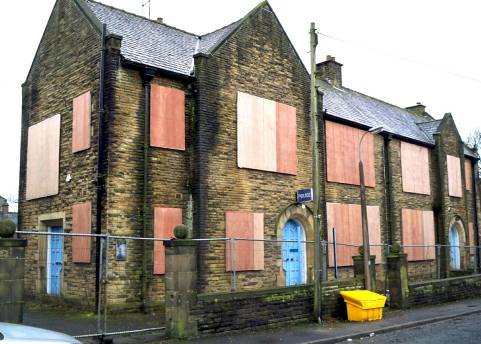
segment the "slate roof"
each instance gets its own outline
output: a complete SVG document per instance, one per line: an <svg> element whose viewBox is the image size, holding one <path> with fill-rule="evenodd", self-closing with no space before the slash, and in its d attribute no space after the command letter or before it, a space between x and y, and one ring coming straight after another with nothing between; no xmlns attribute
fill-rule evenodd
<svg viewBox="0 0 481 344"><path fill-rule="evenodd" d="M99 21L107 26L107 31L123 37L121 49L121 54L126 60L148 66L165 70L186 76L191 75L193 63L193 56L197 53L208 53L225 40L227 36L237 28L241 20L208 34L201 36L178 29L168 25L90 0L84 0L88 7Z"/></svg>
<svg viewBox="0 0 481 344"><path fill-rule="evenodd" d="M370 127L382 126L384 131L425 144L433 145L434 141L430 133L424 131L423 125L418 125L423 119L412 114L407 110L382 101L368 96L345 87L338 88L323 80L318 80L318 86L323 93L324 109L328 115L352 122L358 123Z"/></svg>
<svg viewBox="0 0 481 344"><path fill-rule="evenodd" d="M417 123L418 127L424 132L431 137L438 132L439 125L440 125L442 120L432 120L434 121L421 122Z"/></svg>

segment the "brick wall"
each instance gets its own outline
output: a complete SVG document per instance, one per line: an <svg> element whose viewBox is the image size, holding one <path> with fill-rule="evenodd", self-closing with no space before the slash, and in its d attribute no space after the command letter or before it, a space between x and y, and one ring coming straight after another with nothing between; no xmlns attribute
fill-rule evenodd
<svg viewBox="0 0 481 344"><path fill-rule="evenodd" d="M228 293L204 294L199 295L197 306L193 311L193 315L197 318L199 332L206 334L255 328L272 328L300 322L310 321L313 317L313 286L302 286L300 287L292 287ZM346 317L345 305L339 293L340 290L350 290L362 288L362 281L354 279L350 280L327 282L323 284L322 311L322 317Z"/></svg>
<svg viewBox="0 0 481 344"><path fill-rule="evenodd" d="M91 201L94 209L96 190L94 183L97 158L97 133L99 81L100 34L82 14L73 1L59 0L53 11L29 73L22 87L22 124L21 155L19 190L19 230L37 229L46 231L46 227L38 228L40 214L60 213L58 219L66 232L71 231L71 208L73 204ZM26 160L28 127L56 114L61 114L60 162L59 177L59 191L58 195L25 201L26 176ZM73 264L70 251L70 240L65 240L62 296L91 303L95 296L95 264ZM91 148L77 153L72 153L72 99L89 90L92 95ZM29 242L26 254L26 293L31 294L45 290L46 278L46 252L39 249L39 241L46 240L35 237L28 237ZM66 181L67 173L72 176L71 182ZM95 212L93 215L92 223L95 223Z"/></svg>
<svg viewBox="0 0 481 344"><path fill-rule="evenodd" d="M438 280L433 280L425 282L415 283L411 283L409 286L409 305L414 306L419 306L454 301L469 298L481 297L481 275L473 275L466 277L455 277Z"/></svg>
<svg viewBox="0 0 481 344"><path fill-rule="evenodd" d="M263 4L244 20L239 29L211 56L196 56L197 95L196 154L194 195L195 199L195 228L197 237L225 237L225 212L234 210L264 213L264 237L279 239L276 226L279 215L290 205L295 202L295 191L311 184L311 162L309 118L309 76L273 14L262 9L268 4ZM297 146L298 170L295 176L285 174L237 168L237 104L236 99L238 91L294 106L297 112ZM202 291L225 291L229 289L230 274L226 273L224 244L201 246L199 258L199 285ZM281 272L281 247L265 246L265 267L263 271L246 272L239 276L241 287L256 289L276 286Z"/></svg>

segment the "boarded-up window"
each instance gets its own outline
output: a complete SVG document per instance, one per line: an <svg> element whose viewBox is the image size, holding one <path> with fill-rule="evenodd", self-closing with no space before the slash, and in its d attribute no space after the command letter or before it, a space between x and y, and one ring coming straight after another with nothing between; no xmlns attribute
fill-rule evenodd
<svg viewBox="0 0 481 344"><path fill-rule="evenodd" d="M231 254L231 241L226 241L226 270L231 272L234 267L233 259L235 259L235 271L264 270L264 245L263 241L253 241L257 239L264 240L264 217L262 213L236 211L234 212L226 212L226 237L230 238L251 239L249 240L235 240L235 246L234 250L235 254Z"/></svg>
<svg viewBox="0 0 481 344"><path fill-rule="evenodd" d="M242 168L247 168L295 175L297 172L297 156L296 135L297 131L296 118L296 110L294 107L251 95L242 92L238 92L237 105L237 128L238 166Z"/></svg>
<svg viewBox="0 0 481 344"><path fill-rule="evenodd" d="M430 195L430 184L429 161L429 155L428 148L405 142L401 142L401 158L403 191L420 194Z"/></svg>
<svg viewBox="0 0 481 344"><path fill-rule="evenodd" d="M467 159L465 159L465 174L466 190L471 191L472 183L472 167L471 160Z"/></svg>
<svg viewBox="0 0 481 344"><path fill-rule="evenodd" d="M29 200L58 194L59 184L59 154L60 132L60 115L55 115L28 128L27 163L26 199Z"/></svg>
<svg viewBox="0 0 481 344"><path fill-rule="evenodd" d="M434 233L435 233L433 212L429 211L410 209L402 209L402 223L403 239L404 251L407 255L407 259L410 261L429 260L435 259L435 240Z"/></svg>
<svg viewBox="0 0 481 344"><path fill-rule="evenodd" d="M326 120L326 138L327 160L327 177L328 181L356 185L360 185L359 168L359 144L361 137L366 131ZM375 187L374 136L369 133L363 139L361 152L364 169L365 183L366 186Z"/></svg>
<svg viewBox="0 0 481 344"><path fill-rule="evenodd" d="M76 152L84 150L90 148L90 132L91 110L91 93L87 92L73 99L72 134L72 152Z"/></svg>
<svg viewBox="0 0 481 344"><path fill-rule="evenodd" d="M177 225L182 224L182 209L178 208L154 208L154 238L164 238L168 239L173 237L173 230ZM163 241L154 241L154 254L153 259L154 261L153 274L165 274L165 249Z"/></svg>
<svg viewBox="0 0 481 344"><path fill-rule="evenodd" d="M455 197L462 197L462 186L461 171L460 158L448 155L447 156L448 182L449 190L449 195Z"/></svg>
<svg viewBox="0 0 481 344"><path fill-rule="evenodd" d="M181 90L174 88L167 87L156 84L151 84L150 125L150 144L154 147L166 148L178 150L185 150L185 93Z"/></svg>
<svg viewBox="0 0 481 344"><path fill-rule="evenodd" d="M338 266L349 266L353 265L352 256L359 255L359 246L363 245L362 230L361 205L349 204L327 203L328 241L333 243L333 227L336 231L336 254ZM381 239L379 206L368 206L367 209L369 236L369 241L370 245L381 245ZM370 246L370 255L376 255L376 263L382 260L380 246ZM329 244L329 265L334 267L334 249L333 244Z"/></svg>
<svg viewBox="0 0 481 344"><path fill-rule="evenodd" d="M72 233L91 234L91 202L84 203L78 204L72 206ZM72 239L72 258L73 262L78 263L90 263L91 257L91 238L87 236L74 236Z"/></svg>
<svg viewBox="0 0 481 344"><path fill-rule="evenodd" d="M474 225L473 223L469 223L468 225L469 237L469 246L476 246L475 236L474 231ZM476 249L475 247L471 247L470 249L470 253L472 254L476 254Z"/></svg>

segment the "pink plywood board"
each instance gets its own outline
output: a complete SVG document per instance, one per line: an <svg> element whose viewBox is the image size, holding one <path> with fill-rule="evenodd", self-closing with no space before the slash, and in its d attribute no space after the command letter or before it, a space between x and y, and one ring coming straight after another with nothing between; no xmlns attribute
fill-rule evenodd
<svg viewBox="0 0 481 344"><path fill-rule="evenodd" d="M293 107L285 104L277 103L277 159L277 172L295 175L297 174L297 148L296 137L297 133L296 114L296 109Z"/></svg>
<svg viewBox="0 0 481 344"><path fill-rule="evenodd" d="M423 237L424 235L423 245L431 246L424 249L424 260L431 260L435 259L435 247L434 249L435 241L435 237L434 216L433 211L422 211L423 227Z"/></svg>
<svg viewBox="0 0 481 344"><path fill-rule="evenodd" d="M447 155L448 182L449 195L455 197L462 197L462 188L461 169L460 160L458 157Z"/></svg>
<svg viewBox="0 0 481 344"><path fill-rule="evenodd" d="M429 163L429 153L428 148L405 142L401 142L401 159L402 177L403 191L413 193L429 195L431 193L430 186Z"/></svg>
<svg viewBox="0 0 481 344"><path fill-rule="evenodd" d="M226 238L255 239L263 239L263 214L243 211L235 211L231 212L226 212ZM263 242L256 242L249 240L235 240L235 266L237 271L262 270L264 267L264 247ZM226 271L232 271L231 260L232 256L230 242L226 241Z"/></svg>
<svg viewBox="0 0 481 344"><path fill-rule="evenodd" d="M469 246L476 246L475 236L474 231L474 225L473 223L469 223L468 225L469 239ZM476 254L476 248L472 247L470 250L471 255L472 254Z"/></svg>
<svg viewBox="0 0 481 344"><path fill-rule="evenodd" d="M91 234L91 202L84 202L86 203L76 204L72 206L72 233ZM73 236L72 239L72 261L75 263L90 263L91 259L91 237L81 237Z"/></svg>
<svg viewBox="0 0 481 344"><path fill-rule="evenodd" d="M72 130L72 152L76 152L84 150L90 148L90 133L91 111L91 95L90 91L89 91L73 99Z"/></svg>
<svg viewBox="0 0 481 344"><path fill-rule="evenodd" d="M359 142L364 132L362 130L330 121L326 121L326 141L327 163L327 175L328 181L355 185L359 185L359 151L358 153ZM371 187L375 187L375 170L374 147L374 136L367 133L363 140L362 152L365 180L365 185Z"/></svg>
<svg viewBox="0 0 481 344"><path fill-rule="evenodd" d="M55 115L28 128L27 157L27 170L26 193L26 199L29 200L58 194L59 186L59 166L60 122L61 118L60 115Z"/></svg>
<svg viewBox="0 0 481 344"><path fill-rule="evenodd" d="M262 126L263 124L261 139L262 137L262 142L260 147L257 148L260 152L263 159L262 164L264 170L277 172L277 132L276 134L277 127L277 118L276 111L277 109L276 102L266 99L262 99L263 105L263 117Z"/></svg>
<svg viewBox="0 0 481 344"><path fill-rule="evenodd" d="M173 238L173 230L176 225L182 224L182 208L164 208L156 207L154 210L154 238ZM162 241L154 241L154 261L153 274L165 274L165 248Z"/></svg>
<svg viewBox="0 0 481 344"><path fill-rule="evenodd" d="M178 150L185 150L185 95L184 91L174 88L162 86L154 83L151 85L150 124L150 142L151 146Z"/></svg>
<svg viewBox="0 0 481 344"><path fill-rule="evenodd" d="M466 158L465 163L465 176L466 186L466 190L471 191L472 185L472 174L471 176L472 170L472 165L470 160Z"/></svg>
<svg viewBox="0 0 481 344"><path fill-rule="evenodd" d="M381 239L381 230L380 219L379 206L367 206L367 212L369 235L369 242L371 246L370 249L370 254L376 256L376 264L382 261L382 246L373 246L382 244ZM361 237L361 244L362 242L362 235Z"/></svg>

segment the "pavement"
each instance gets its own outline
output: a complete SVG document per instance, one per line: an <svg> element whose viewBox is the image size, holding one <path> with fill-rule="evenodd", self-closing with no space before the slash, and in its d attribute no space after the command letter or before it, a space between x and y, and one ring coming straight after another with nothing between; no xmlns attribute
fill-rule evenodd
<svg viewBox="0 0 481 344"><path fill-rule="evenodd" d="M319 324L308 323L288 327L257 331L253 330L236 333L208 335L188 342L203 344L238 343L261 344L272 343L295 344L334 343L344 342L370 336L442 321L478 313L481 313L481 298L479 298L404 310L390 310L386 308L382 320L378 321L357 323L340 320L327 320ZM25 325L41 327L63 332L72 335L78 335L96 332L96 319L94 314L85 314L64 310L60 312L56 311L49 311L27 308L24 318ZM111 332L161 327L164 322L163 314L149 314L128 313L109 316L108 323L108 331ZM163 330L157 330L127 335L113 336L115 343L177 343L172 340L165 340ZM79 339L85 343L93 343L94 339L83 338Z"/></svg>

